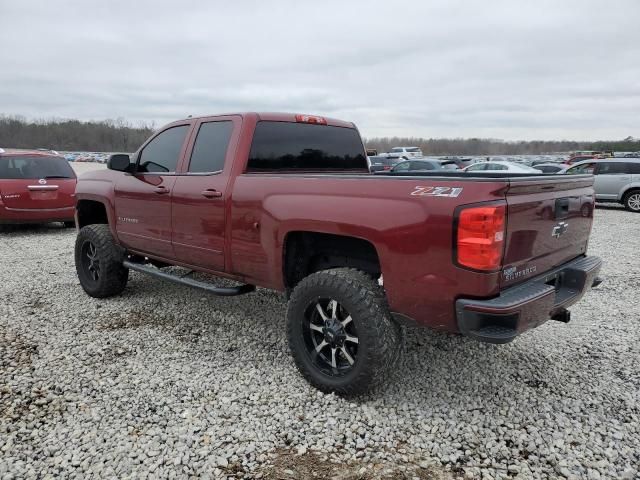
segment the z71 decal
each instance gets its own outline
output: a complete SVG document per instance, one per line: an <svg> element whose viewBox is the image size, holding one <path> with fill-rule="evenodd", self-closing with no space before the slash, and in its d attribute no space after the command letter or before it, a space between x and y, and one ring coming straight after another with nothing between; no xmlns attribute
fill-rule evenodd
<svg viewBox="0 0 640 480"><path fill-rule="evenodd" d="M414 191L410 195L417 196L424 196L447 197L458 197L463 190L463 187L455 187L433 186L416 186Z"/></svg>

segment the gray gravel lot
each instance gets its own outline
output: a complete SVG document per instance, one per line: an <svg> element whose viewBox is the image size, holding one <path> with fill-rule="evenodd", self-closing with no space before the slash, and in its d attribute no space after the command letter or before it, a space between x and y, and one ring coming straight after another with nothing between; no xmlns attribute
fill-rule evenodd
<svg viewBox="0 0 640 480"><path fill-rule="evenodd" d="M218 298L134 273L123 296L101 301L86 296L77 282L73 260L74 231L56 227L21 227L0 237L0 478L84 477L238 477L305 478L314 470L322 477L353 478L639 478L640 452L640 320L639 273L640 216L611 206L598 209L589 251L606 259L605 282L574 307L571 324L551 322L505 346L486 345L457 336L422 330L409 330L405 357L396 377L384 389L366 397L347 400L315 391L299 376L289 356L284 333L285 302L279 294L264 290L237 298Z"/></svg>

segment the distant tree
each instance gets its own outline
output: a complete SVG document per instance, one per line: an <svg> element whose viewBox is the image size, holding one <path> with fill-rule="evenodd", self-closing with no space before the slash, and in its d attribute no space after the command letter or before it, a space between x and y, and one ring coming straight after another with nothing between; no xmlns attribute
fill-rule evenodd
<svg viewBox="0 0 640 480"><path fill-rule="evenodd" d="M135 151L151 134L155 129L153 123L134 126L122 118L111 120L82 122L77 120L47 119L42 119L27 121L24 117L0 115L0 146L15 148L45 148L57 150L100 151L115 151L128 152Z"/></svg>
<svg viewBox="0 0 640 480"><path fill-rule="evenodd" d="M416 146L421 148L424 154L429 155L506 155L539 154L580 150L617 151L640 151L640 140L630 137L623 140L585 142L567 141L545 141L541 140L529 141L513 141L509 142L496 139L489 139L473 138L469 139L457 138L448 139L442 138L390 137L375 137L364 139L367 148L373 148L385 153L395 146Z"/></svg>
<svg viewBox="0 0 640 480"><path fill-rule="evenodd" d="M61 119L48 119L28 120L21 116L8 116L0 115L0 146L20 148L46 148L58 150L98 151L111 152L133 152L157 129L153 122L134 125L120 117L114 120L88 121ZM364 139L368 148L374 148L381 152L386 152L395 146L421 146L423 153L431 155L502 155L537 154L583 150L640 151L640 139L629 136L622 140L612 140L588 142L562 141L516 141L508 142L496 139L470 138L377 137Z"/></svg>

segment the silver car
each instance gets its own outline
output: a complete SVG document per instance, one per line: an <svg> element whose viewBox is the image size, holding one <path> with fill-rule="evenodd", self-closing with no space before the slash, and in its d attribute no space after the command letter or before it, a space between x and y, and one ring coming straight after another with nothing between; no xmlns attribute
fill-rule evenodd
<svg viewBox="0 0 640 480"><path fill-rule="evenodd" d="M595 176L594 187L597 202L615 202L623 204L629 211L640 212L640 158L616 158L614 159L595 159L578 162L565 170L564 174L572 174L591 173Z"/></svg>
<svg viewBox="0 0 640 480"><path fill-rule="evenodd" d="M535 174L541 174L542 171L523 164L518 164L513 162L501 160L493 160L491 161L475 163L463 169L464 172L483 173L491 174L498 173L502 173Z"/></svg>

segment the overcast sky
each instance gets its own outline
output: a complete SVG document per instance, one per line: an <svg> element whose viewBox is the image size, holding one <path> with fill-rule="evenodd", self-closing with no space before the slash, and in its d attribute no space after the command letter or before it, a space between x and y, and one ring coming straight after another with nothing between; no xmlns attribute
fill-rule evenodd
<svg viewBox="0 0 640 480"><path fill-rule="evenodd" d="M356 122L364 136L485 137L508 139L616 139L640 134L640 0L572 1L511 0L457 1L255 1L58 1L0 0L0 113L37 118L53 117L89 119L124 118L131 121L154 121L156 126L189 115L242 111L290 111L331 116Z"/></svg>

